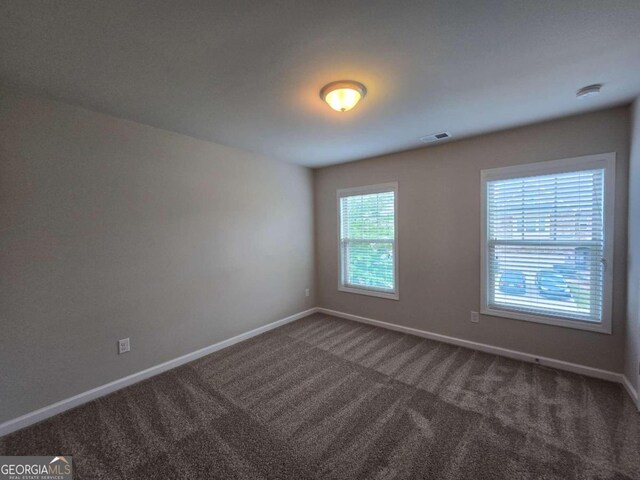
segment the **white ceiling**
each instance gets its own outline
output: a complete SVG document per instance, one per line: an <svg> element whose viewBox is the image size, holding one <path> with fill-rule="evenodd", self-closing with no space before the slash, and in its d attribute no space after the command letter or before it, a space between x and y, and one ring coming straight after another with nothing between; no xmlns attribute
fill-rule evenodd
<svg viewBox="0 0 640 480"><path fill-rule="evenodd" d="M0 0L0 82L125 118L304 165L322 166L420 146L420 136L446 130L457 138L623 103L640 94L640 0L386 0L336 1L330 0L128 1ZM349 113L334 112L317 95L324 83L352 78L365 84L369 92L364 101ZM603 94L593 99L578 102L574 91L590 83L604 83Z"/></svg>

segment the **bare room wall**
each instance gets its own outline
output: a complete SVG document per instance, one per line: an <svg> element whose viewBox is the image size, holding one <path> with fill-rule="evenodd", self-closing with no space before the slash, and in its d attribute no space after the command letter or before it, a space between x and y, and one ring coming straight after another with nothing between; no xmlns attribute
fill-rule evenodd
<svg viewBox="0 0 640 480"><path fill-rule="evenodd" d="M305 288L313 289L313 183L311 170L64 104L3 90L0 94L0 318L0 423L60 400L315 306L315 297L305 297ZM132 352L116 355L118 338L131 337Z"/></svg>
<svg viewBox="0 0 640 480"><path fill-rule="evenodd" d="M629 178L629 200L628 265L628 284L627 325L624 374L638 393L640 389L640 265L640 99L636 99L632 109L632 124Z"/></svg>
<svg viewBox="0 0 640 480"><path fill-rule="evenodd" d="M318 306L391 323L616 372L622 372L625 325L626 295L627 198L629 143L629 107L614 108L444 144L315 170L316 263ZM483 315L477 325L469 322L470 310L478 311L480 298L480 173L483 169L566 158L606 152L617 152L617 165L615 235L613 333L609 335ZM384 299L338 291L338 256L336 189L375 184L398 181L399 301Z"/></svg>

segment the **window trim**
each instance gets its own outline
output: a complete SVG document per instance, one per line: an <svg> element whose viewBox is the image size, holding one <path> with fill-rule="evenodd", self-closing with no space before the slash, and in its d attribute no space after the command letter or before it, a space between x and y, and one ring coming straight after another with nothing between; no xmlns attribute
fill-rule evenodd
<svg viewBox="0 0 640 480"><path fill-rule="evenodd" d="M616 152L607 153L490 169L481 170L481 287L480 314L583 330L611 334L613 273L615 194L615 174ZM598 323L574 319L538 314L530 314L507 310L489 308L488 301L488 222L487 183L490 181L558 173L583 171L604 168L604 204L603 208L604 218L604 255L605 267L603 276L602 321Z"/></svg>
<svg viewBox="0 0 640 480"><path fill-rule="evenodd" d="M338 291L364 295L393 300L399 300L399 287L398 222L398 182L389 182L387 183L338 189L336 193L337 203L337 232L338 254ZM362 287L349 286L344 283L344 264L341 233L342 223L340 202L341 198L349 196L371 194L386 192L394 191L394 236L393 247L394 269L394 290L390 292Z"/></svg>

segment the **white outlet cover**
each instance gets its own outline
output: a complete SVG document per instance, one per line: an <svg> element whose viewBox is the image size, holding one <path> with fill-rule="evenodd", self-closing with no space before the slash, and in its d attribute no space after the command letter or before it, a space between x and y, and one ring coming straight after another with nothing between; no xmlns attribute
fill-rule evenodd
<svg viewBox="0 0 640 480"><path fill-rule="evenodd" d="M124 339L120 339L118 342L118 353L121 354L125 353L130 351L130 341L129 337Z"/></svg>

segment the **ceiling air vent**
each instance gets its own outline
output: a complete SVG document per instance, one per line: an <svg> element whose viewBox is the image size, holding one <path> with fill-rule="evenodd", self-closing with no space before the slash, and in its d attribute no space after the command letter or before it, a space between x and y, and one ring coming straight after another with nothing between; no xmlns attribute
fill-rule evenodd
<svg viewBox="0 0 640 480"><path fill-rule="evenodd" d="M448 132L439 132L441 133L437 133L424 136L420 138L421 141L425 143L431 143L451 138L451 134Z"/></svg>

